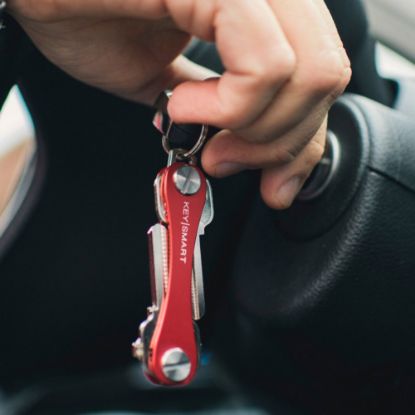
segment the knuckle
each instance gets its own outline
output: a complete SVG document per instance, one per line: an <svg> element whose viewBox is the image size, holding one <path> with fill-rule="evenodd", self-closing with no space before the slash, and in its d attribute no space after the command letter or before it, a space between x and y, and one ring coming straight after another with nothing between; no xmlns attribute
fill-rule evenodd
<svg viewBox="0 0 415 415"><path fill-rule="evenodd" d="M245 127L251 123L252 119L252 105L249 100L243 99L239 96L235 97L219 103L219 108L214 120L211 121L212 124L225 129L240 133Z"/></svg>
<svg viewBox="0 0 415 415"><path fill-rule="evenodd" d="M300 150L292 147L277 147L277 148L270 152L270 161L272 164L283 165L289 164L295 160L298 156L300 152Z"/></svg>
<svg viewBox="0 0 415 415"><path fill-rule="evenodd" d="M237 109L233 107L229 106L224 106L221 110L219 119L218 120L218 124L228 129L233 130L237 130L243 127L245 123L246 114L250 111L243 107Z"/></svg>
<svg viewBox="0 0 415 415"><path fill-rule="evenodd" d="M329 96L335 98L343 92L350 81L351 75L351 69L349 61L341 59L337 50L336 52L326 53L325 58L317 60L309 65L306 70L303 71L298 83L302 90L314 96Z"/></svg>
<svg viewBox="0 0 415 415"><path fill-rule="evenodd" d="M268 62L267 69L268 69L267 74L271 79L278 81L287 79L292 76L295 70L296 66L296 57L294 53L291 49L287 48L281 48L275 53L271 54L270 61Z"/></svg>
<svg viewBox="0 0 415 415"><path fill-rule="evenodd" d="M291 77L295 71L296 65L296 57L293 51L287 47L282 47L277 50L268 54L268 58L251 70L257 83L265 86L279 84L285 81Z"/></svg>
<svg viewBox="0 0 415 415"><path fill-rule="evenodd" d="M351 81L352 73L352 69L350 65L346 67L345 67L343 71L342 75L339 80L339 85L338 83L337 91L338 95L341 95L344 91L350 82Z"/></svg>
<svg viewBox="0 0 415 415"><path fill-rule="evenodd" d="M274 94L276 89L290 78L295 71L296 63L296 59L293 51L288 47L280 47L275 52L270 54L270 57L261 61L253 61L247 72L242 72L249 92L259 95L265 95ZM230 94L232 97L222 95L221 103L215 123L221 127L237 131L245 128L253 121L252 114L252 102L245 99L241 99L242 92L238 91L235 99L235 94Z"/></svg>

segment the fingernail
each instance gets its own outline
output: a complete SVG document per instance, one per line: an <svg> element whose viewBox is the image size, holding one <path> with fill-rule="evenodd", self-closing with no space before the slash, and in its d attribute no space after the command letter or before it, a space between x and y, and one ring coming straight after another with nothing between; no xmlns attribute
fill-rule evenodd
<svg viewBox="0 0 415 415"><path fill-rule="evenodd" d="M302 181L299 176L295 176L283 184L278 191L276 196L282 208L289 208L300 190L302 185Z"/></svg>
<svg viewBox="0 0 415 415"><path fill-rule="evenodd" d="M218 177L225 176L235 174L247 168L248 167L240 163L228 162L223 162L225 163L218 164L215 168L215 175L220 176Z"/></svg>

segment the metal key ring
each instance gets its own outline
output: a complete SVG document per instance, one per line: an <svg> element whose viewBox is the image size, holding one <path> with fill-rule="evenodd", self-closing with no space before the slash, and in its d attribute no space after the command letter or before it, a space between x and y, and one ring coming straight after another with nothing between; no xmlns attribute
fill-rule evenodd
<svg viewBox="0 0 415 415"><path fill-rule="evenodd" d="M183 150L183 153L180 154L180 157L187 159L191 158L197 154L206 142L208 135L208 125L202 125L201 132L199 137L195 145L189 150ZM162 143L163 147L167 154L171 154L170 153L172 149L169 143L169 135L174 124L173 122L170 122L168 128L166 132L162 138Z"/></svg>

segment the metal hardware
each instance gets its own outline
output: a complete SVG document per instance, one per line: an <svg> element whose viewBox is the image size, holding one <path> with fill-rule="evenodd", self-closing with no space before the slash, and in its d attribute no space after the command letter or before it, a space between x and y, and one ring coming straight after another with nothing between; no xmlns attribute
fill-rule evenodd
<svg viewBox="0 0 415 415"><path fill-rule="evenodd" d="M170 90L166 90L162 92L161 92L157 99L155 103L155 107L157 108L158 112L165 113L167 112L167 108L168 102L171 97L173 92Z"/></svg>
<svg viewBox="0 0 415 415"><path fill-rule="evenodd" d="M201 125L201 132L199 137L194 147L189 150L184 150L182 155L183 159L188 159L194 156L198 153L205 143L207 139L208 135L208 125ZM172 149L169 143L169 137L172 127L174 123L171 121L165 135L163 135L162 140L162 145L166 153L169 154Z"/></svg>
<svg viewBox="0 0 415 415"><path fill-rule="evenodd" d="M156 213L158 217L159 220L164 223L167 223L166 212L163 200L162 201L161 188L161 181L162 175L158 174L154 182L154 191L155 199Z"/></svg>
<svg viewBox="0 0 415 415"><path fill-rule="evenodd" d="M150 265L151 275L152 291L153 305L160 308L167 286L168 280L168 239L166 227L162 224L153 225L148 232L149 240Z"/></svg>
<svg viewBox="0 0 415 415"><path fill-rule="evenodd" d="M204 235L205 229L212 221L214 216L214 211L212 189L208 180L207 185L206 200L199 226L194 252L193 263L192 293L193 309L193 319L198 320L202 318L205 313L204 282L201 251L200 236Z"/></svg>
<svg viewBox="0 0 415 415"><path fill-rule="evenodd" d="M205 312L204 284L203 277L203 271L201 253L200 234L198 234L195 245L193 261L192 284L192 315L194 320L200 320L204 316Z"/></svg>
<svg viewBox="0 0 415 415"><path fill-rule="evenodd" d="M169 141L171 132L174 125L174 122L170 120L166 132L162 136L162 145L166 153L170 155L172 150L178 151L177 156L179 156L182 161L190 159L194 157L201 149L205 143L208 137L209 129L208 125L201 125L201 129L199 137L192 149L175 149L171 148ZM172 95L172 91L163 91L159 96L155 104L158 109L158 111L155 117L155 124L158 129L162 131L163 115L167 113L167 107L169 99ZM175 158L178 160L178 157Z"/></svg>
<svg viewBox="0 0 415 415"><path fill-rule="evenodd" d="M310 201L320 196L329 186L335 176L340 164L341 154L341 149L337 136L331 131L327 131L327 137L326 148L321 161L316 167L302 189L297 198L300 201Z"/></svg>
<svg viewBox="0 0 415 415"><path fill-rule="evenodd" d="M171 122L163 139L163 146L168 154L167 166L159 172L154 182L155 208L160 222L148 230L152 295L152 305L148 310L148 317L140 326L139 333L140 337L133 344L133 356L143 362L146 375L152 382L163 385L186 385L194 378L199 363L200 345L199 330L194 322L203 316L205 309L202 262L201 257L200 236L204 234L205 227L212 221L214 213L211 187L208 181L196 163L196 153L200 150L207 138L208 126L201 126L201 133L195 146L189 150L177 148L171 149L169 143L169 134L173 125ZM159 105L165 111L169 93L165 93L160 99ZM160 113L156 126L163 121Z"/></svg>
<svg viewBox="0 0 415 415"><path fill-rule="evenodd" d="M173 348L164 353L162 360L162 369L165 376L170 380L174 382L181 382L185 380L189 375L191 370L191 363L188 357L184 351L180 348Z"/></svg>
<svg viewBox="0 0 415 415"><path fill-rule="evenodd" d="M144 360L144 345L140 338L139 338L132 344L133 352L133 357L134 357L139 360L142 361Z"/></svg>
<svg viewBox="0 0 415 415"><path fill-rule="evenodd" d="M213 221L214 217L214 213L213 194L211 185L209 181L207 180L206 202L203 210L201 219L200 224L201 230L200 235L204 235L204 229Z"/></svg>
<svg viewBox="0 0 415 415"><path fill-rule="evenodd" d="M173 179L177 189L179 191L184 195L192 195L198 192L201 186L201 179L196 169L191 166L185 165L176 170L173 176Z"/></svg>
<svg viewBox="0 0 415 415"><path fill-rule="evenodd" d="M160 171L155 181L155 196L157 213L162 223L154 225L149 232L150 262L152 281L152 303L147 320L140 327L140 338L133 345L133 355L143 361L148 376L153 382L164 385L181 384L188 384L195 375L199 360L199 340L194 323L193 314L200 314L199 309L204 307L200 251L197 247L199 235L212 215L206 209L210 210L213 202L206 200L212 196L205 177L200 169L187 163L177 161ZM175 361L166 351L180 348L187 357L188 363L180 359Z"/></svg>

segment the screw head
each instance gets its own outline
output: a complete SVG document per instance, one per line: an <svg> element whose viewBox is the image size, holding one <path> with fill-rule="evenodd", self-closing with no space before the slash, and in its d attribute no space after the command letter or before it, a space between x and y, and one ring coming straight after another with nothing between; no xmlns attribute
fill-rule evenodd
<svg viewBox="0 0 415 415"><path fill-rule="evenodd" d="M170 349L164 353L161 360L163 373L166 377L168 379L174 382L181 382L185 380L189 375L191 371L191 364L189 359L185 352L179 347Z"/></svg>
<svg viewBox="0 0 415 415"><path fill-rule="evenodd" d="M173 176L174 182L178 191L184 195L192 195L198 192L201 186L201 179L199 174L197 170L193 167L188 165L184 165L177 169Z"/></svg>

